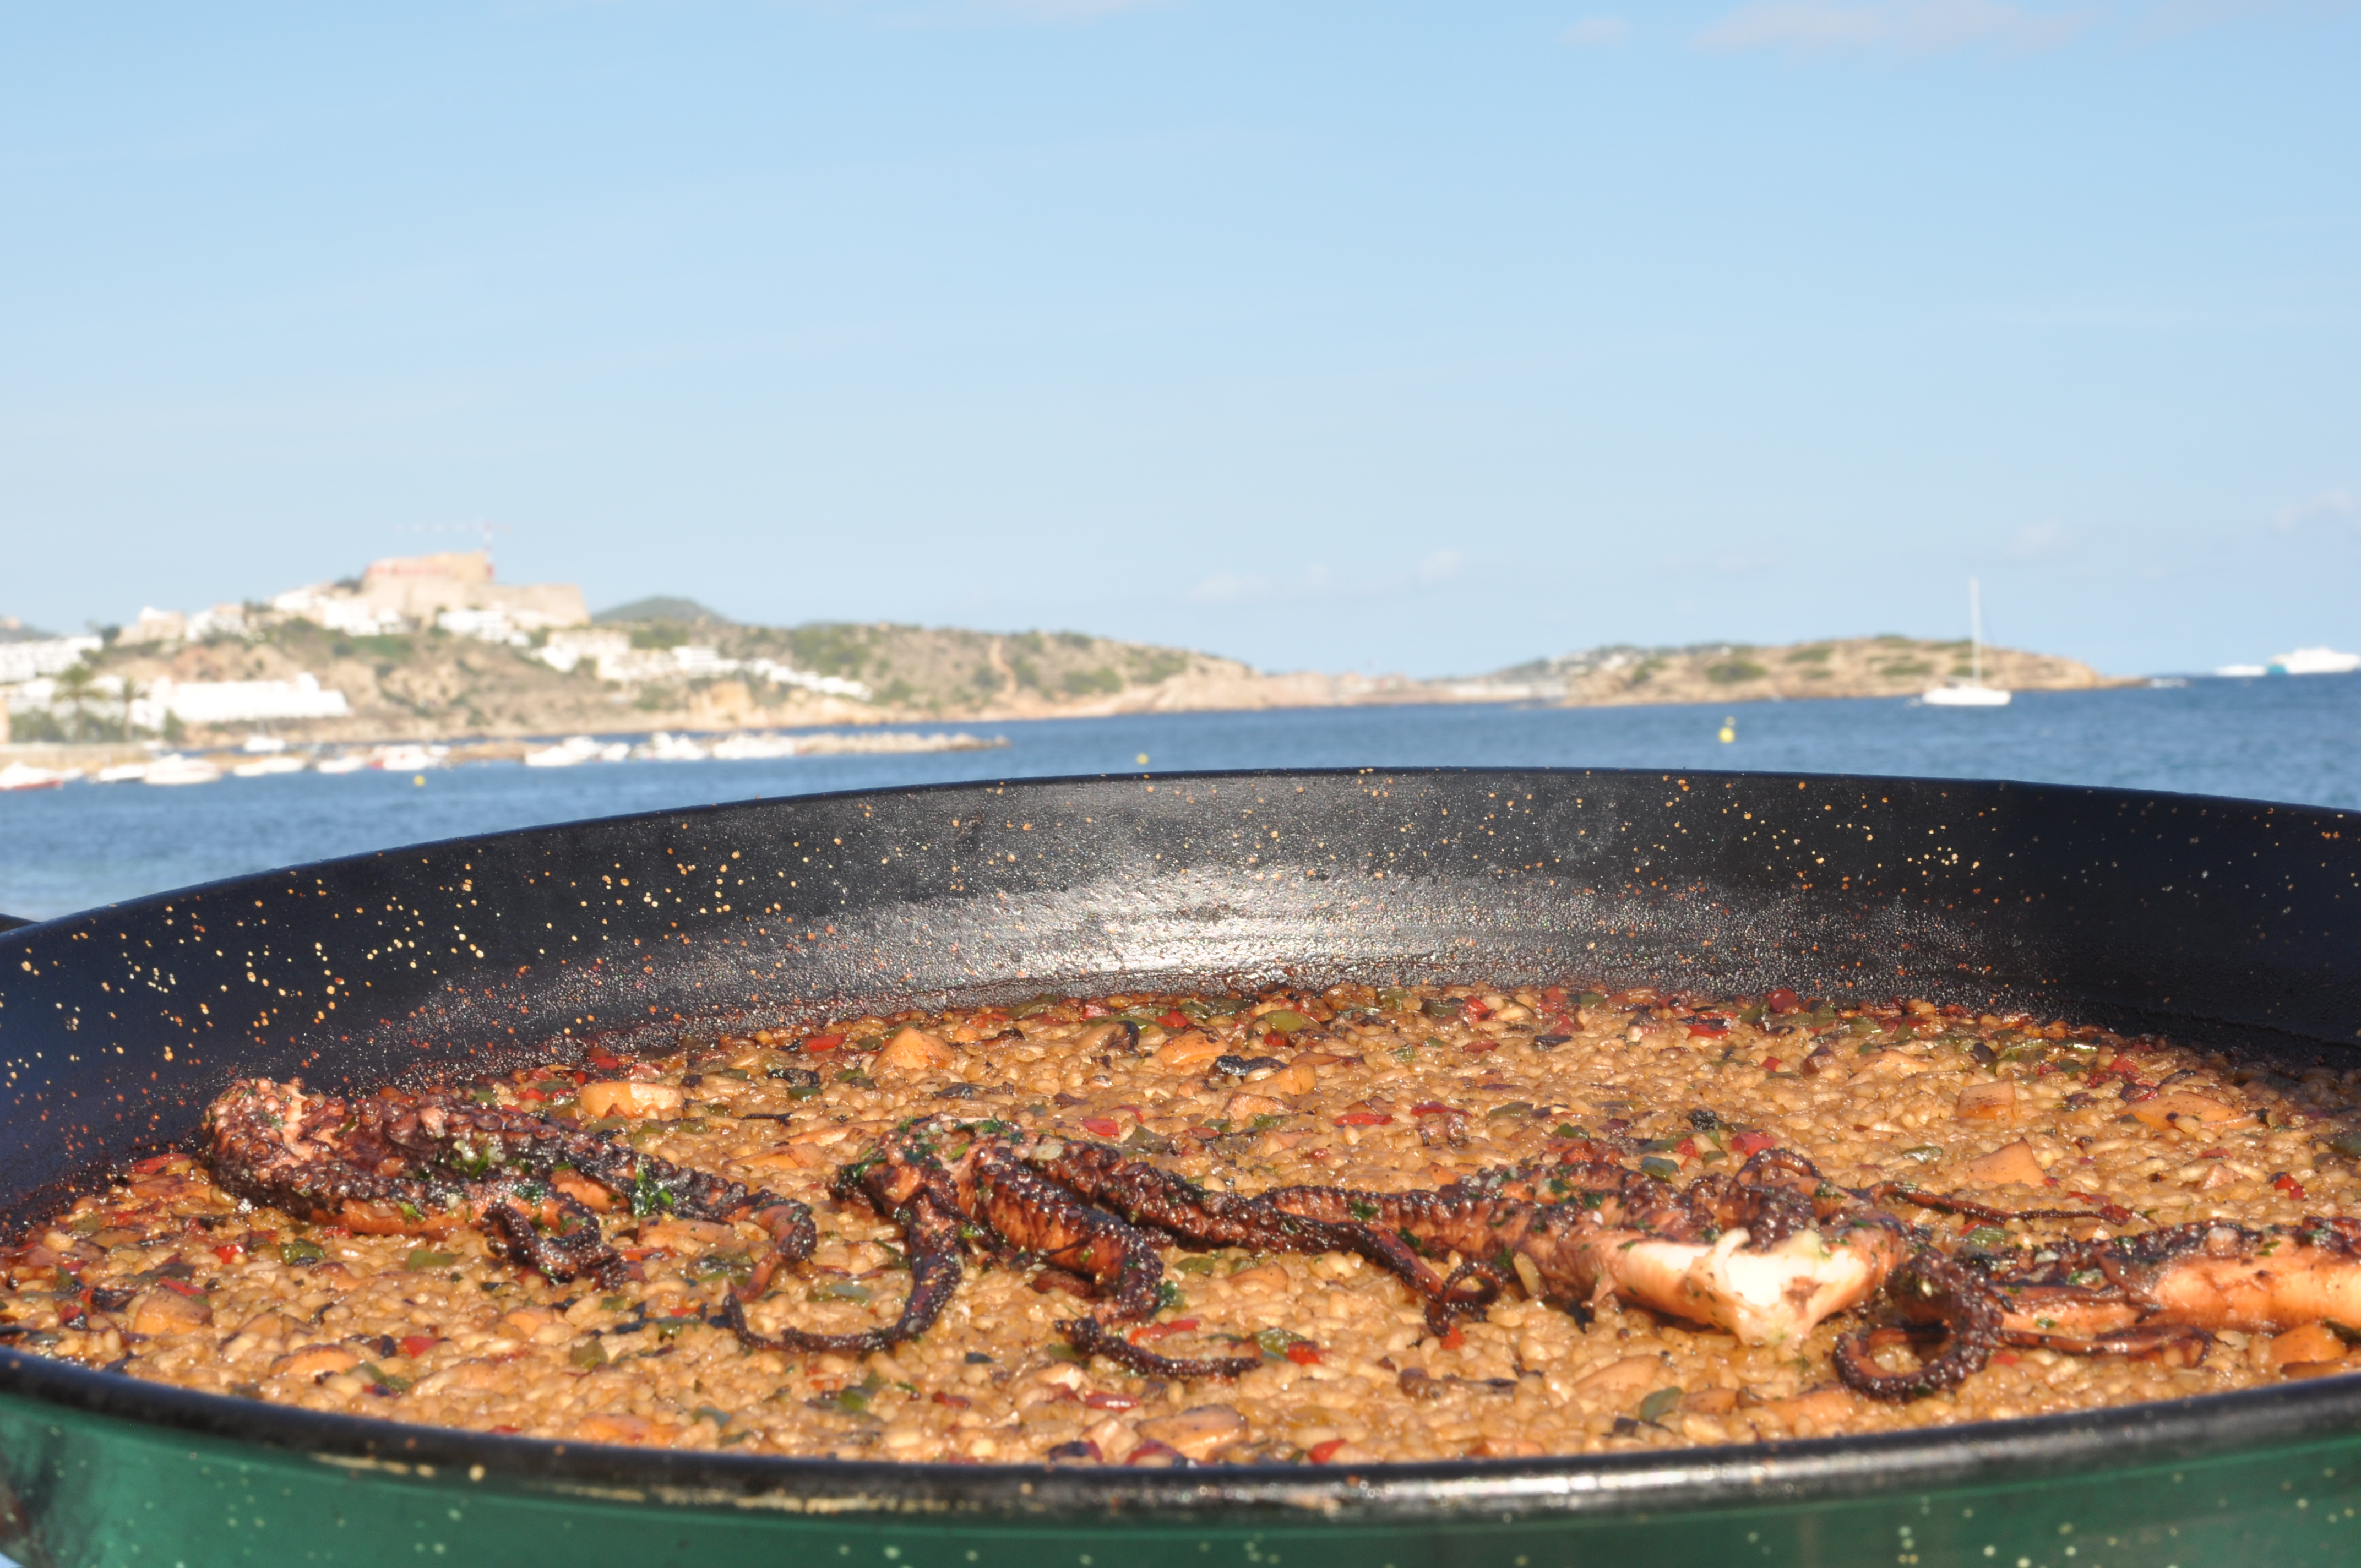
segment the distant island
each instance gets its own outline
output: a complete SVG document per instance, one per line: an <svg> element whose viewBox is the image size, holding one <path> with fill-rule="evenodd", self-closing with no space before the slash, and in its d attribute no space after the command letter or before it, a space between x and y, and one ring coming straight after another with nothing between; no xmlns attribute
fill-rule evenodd
<svg viewBox="0 0 2361 1568"><path fill-rule="evenodd" d="M258 726L297 741L416 740L655 730L712 731L935 719L978 720L1395 703L1515 702L1575 706L1906 695L1966 674L1967 644L1889 635L1771 646L1608 647L1459 679L1265 672L1216 654L1063 631L993 632L880 622L822 622L785 628L741 625L686 598L655 596L592 615L573 586L500 584L485 552L383 559L358 576L192 613L146 609L130 624L82 638L46 637L8 620L0 633L0 684L7 721L0 739L20 743L162 738L199 745L233 741ZM2015 690L2081 689L2117 684L2071 659L1986 647L1985 678Z"/></svg>

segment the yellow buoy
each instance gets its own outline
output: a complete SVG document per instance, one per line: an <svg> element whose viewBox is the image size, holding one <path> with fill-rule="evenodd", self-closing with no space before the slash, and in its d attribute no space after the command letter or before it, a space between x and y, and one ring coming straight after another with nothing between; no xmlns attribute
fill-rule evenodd
<svg viewBox="0 0 2361 1568"><path fill-rule="evenodd" d="M1719 739L1723 743L1733 743L1736 736L1734 717L1727 718L1719 732Z"/></svg>
<svg viewBox="0 0 2361 1568"><path fill-rule="evenodd" d="M1136 764L1139 766L1147 766L1149 761L1148 753L1141 752L1137 755Z"/></svg>
<svg viewBox="0 0 2361 1568"><path fill-rule="evenodd" d="M424 786L426 780L423 774L413 775L413 786Z"/></svg>

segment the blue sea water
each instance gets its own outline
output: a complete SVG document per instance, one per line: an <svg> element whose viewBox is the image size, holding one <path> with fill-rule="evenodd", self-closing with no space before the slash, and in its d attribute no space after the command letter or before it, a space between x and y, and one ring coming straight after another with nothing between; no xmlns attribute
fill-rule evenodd
<svg viewBox="0 0 2361 1568"><path fill-rule="evenodd" d="M2021 694L2004 710L1946 709L1882 699L1569 709L1483 705L1210 713L918 728L1006 737L1005 749L901 756L812 757L760 762L635 762L549 771L491 763L424 773L294 774L177 788L91 784L0 795L0 911L33 919L249 872L401 844L571 819L796 794L956 781L1138 771L1143 752L1148 772L1274 767L1512 765L1752 770L2012 779L2098 784L2361 808L2361 675L2192 680L2182 687ZM1733 720L1734 740L1719 740L1724 719Z"/></svg>

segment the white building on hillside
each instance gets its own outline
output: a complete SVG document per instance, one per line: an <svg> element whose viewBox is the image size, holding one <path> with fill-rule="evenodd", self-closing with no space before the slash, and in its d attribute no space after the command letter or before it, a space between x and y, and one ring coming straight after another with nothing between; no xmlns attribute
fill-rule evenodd
<svg viewBox="0 0 2361 1568"><path fill-rule="evenodd" d="M104 646L103 640L95 636L74 636L42 640L0 642L0 685L10 685L64 672Z"/></svg>
<svg viewBox="0 0 2361 1568"><path fill-rule="evenodd" d="M398 610L368 603L327 585L315 585L280 594L270 601L273 610L313 622L330 630L351 636L396 635L410 630L410 620Z"/></svg>
<svg viewBox="0 0 2361 1568"><path fill-rule="evenodd" d="M305 671L291 681L180 682L161 677L130 705L130 720L135 728L160 731L168 715L188 724L212 725L273 720L301 720L347 717L350 710L344 692L321 686L313 675Z"/></svg>
<svg viewBox="0 0 2361 1568"><path fill-rule="evenodd" d="M118 634L118 641L126 644L145 645L182 641L187 636L187 617L181 612L143 606L136 621Z"/></svg>
<svg viewBox="0 0 2361 1568"><path fill-rule="evenodd" d="M629 634L606 629L554 630L536 656L561 673L570 673L586 659L602 669L608 660L627 655L631 652Z"/></svg>
<svg viewBox="0 0 2361 1568"><path fill-rule="evenodd" d="M519 647L529 646L531 639L504 608L495 607L487 609L456 609L443 610L437 615L435 624L446 632Z"/></svg>

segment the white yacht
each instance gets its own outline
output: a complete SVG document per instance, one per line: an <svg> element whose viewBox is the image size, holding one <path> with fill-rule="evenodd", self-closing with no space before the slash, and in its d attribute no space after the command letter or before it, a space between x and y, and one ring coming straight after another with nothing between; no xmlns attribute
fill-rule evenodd
<svg viewBox="0 0 2361 1568"><path fill-rule="evenodd" d="M1980 587L1977 579L1970 578L1971 643L1971 665L1970 680L1927 690L1921 699L1930 706L1992 707L2009 705L2013 695L2010 691L1983 685L1981 668L1981 629Z"/></svg>

